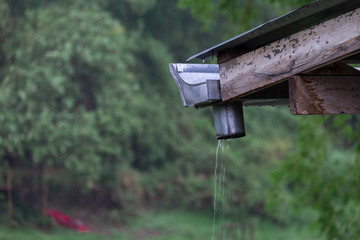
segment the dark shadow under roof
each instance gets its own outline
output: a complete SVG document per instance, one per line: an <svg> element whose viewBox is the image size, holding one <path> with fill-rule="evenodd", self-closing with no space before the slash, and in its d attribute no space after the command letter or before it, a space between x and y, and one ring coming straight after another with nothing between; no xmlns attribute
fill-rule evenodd
<svg viewBox="0 0 360 240"><path fill-rule="evenodd" d="M224 50L234 48L240 48L246 50L251 51L268 44L300 31L328 20L350 11L354 10L360 7L360 0L319 0L303 6L280 17L276 18L237 36L205 50L189 58L188 61L195 58L204 59L211 57Z"/></svg>

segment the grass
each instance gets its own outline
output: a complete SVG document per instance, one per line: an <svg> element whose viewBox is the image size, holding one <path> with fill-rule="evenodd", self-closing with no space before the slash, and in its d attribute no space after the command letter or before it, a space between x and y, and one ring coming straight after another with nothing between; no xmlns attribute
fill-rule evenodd
<svg viewBox="0 0 360 240"><path fill-rule="evenodd" d="M127 226L113 227L102 233L79 233L59 227L53 229L47 233L39 230L26 228L9 228L5 226L0 226L0 240L18 240L22 239L33 240L95 240L99 239L110 240L144 240L148 239L155 240L212 240L213 220L211 215L206 215L201 213L185 212L175 211L177 212L162 212L158 213L152 212L146 212L137 218L130 221ZM316 234L306 229L295 226L287 227L280 227L271 223L258 220L253 220L254 230L254 240L298 240L302 239L313 240L322 240ZM236 238L229 235L222 239L240 239L240 232Z"/></svg>

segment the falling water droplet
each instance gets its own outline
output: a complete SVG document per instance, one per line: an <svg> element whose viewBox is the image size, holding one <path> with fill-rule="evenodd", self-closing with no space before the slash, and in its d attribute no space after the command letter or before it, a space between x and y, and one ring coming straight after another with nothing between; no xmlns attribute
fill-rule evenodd
<svg viewBox="0 0 360 240"><path fill-rule="evenodd" d="M213 240L215 240L215 234L216 216L216 211L217 193L217 172L218 166L219 154L219 150L222 146L222 141L220 140L219 139L216 151L216 158L214 174L215 175L214 188L214 206L213 223Z"/></svg>
<svg viewBox="0 0 360 240"><path fill-rule="evenodd" d="M226 179L227 172L225 152L229 149L229 141L219 140L216 150L216 157L214 175L214 202L213 225L213 235L212 240L218 239L227 240L228 235L237 234L235 231L238 231L239 228L233 229L233 225L230 214L235 211L232 209L230 197L231 193L231 184ZM236 220L240 217L235 216Z"/></svg>

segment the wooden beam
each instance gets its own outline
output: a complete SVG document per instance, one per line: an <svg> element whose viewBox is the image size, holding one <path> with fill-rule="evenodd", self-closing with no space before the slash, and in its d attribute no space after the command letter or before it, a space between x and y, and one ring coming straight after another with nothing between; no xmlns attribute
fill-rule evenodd
<svg viewBox="0 0 360 240"><path fill-rule="evenodd" d="M301 73L301 75L320 76L360 76L360 71L342 62L338 62L336 63L330 64L325 66L321 68L316 69L312 71L306 72Z"/></svg>
<svg viewBox="0 0 360 240"><path fill-rule="evenodd" d="M324 114L360 114L360 76L295 76L289 79L289 90L290 112L295 115Z"/></svg>
<svg viewBox="0 0 360 240"><path fill-rule="evenodd" d="M360 51L360 9L355 10L339 16L323 23L299 32L263 47L220 64L220 81L223 101L245 96L249 94L278 83L294 75L308 71L313 70L356 54Z"/></svg>

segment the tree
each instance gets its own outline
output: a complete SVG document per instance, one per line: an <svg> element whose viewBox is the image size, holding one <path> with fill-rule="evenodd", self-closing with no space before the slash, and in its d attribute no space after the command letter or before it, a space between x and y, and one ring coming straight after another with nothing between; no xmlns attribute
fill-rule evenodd
<svg viewBox="0 0 360 240"><path fill-rule="evenodd" d="M93 202L97 204L102 203L109 206L119 206L132 211L131 204L141 204L142 184L138 171L161 168L182 158L192 161L199 152L198 148L189 143L187 137L199 138L200 132L188 130L189 135L185 135L180 127L181 124L193 126L188 112L184 114L178 100L176 84L169 80L168 64L170 60L169 53L162 43L148 35L143 28L130 29L119 21L119 17L106 10L112 2L86 1L50 1L40 0L30 3L26 1L8 1L2 0L0 5L3 31L0 38L1 46L0 52L4 57L1 63L0 116L1 127L0 132L0 155L2 168L27 168L31 170L47 168L66 169L66 174L51 176L50 181L51 187L58 190L51 193L63 202L66 197L72 198L72 205L83 197L95 196ZM119 2L129 7L135 2ZM137 14L143 15L152 8L150 7ZM10 28L4 24L12 24ZM210 128L203 128L207 132Z"/></svg>
<svg viewBox="0 0 360 240"><path fill-rule="evenodd" d="M346 115L340 116L308 118L302 121L300 135L298 141L297 151L286 160L273 176L277 187L273 190L273 196L276 204L285 205L284 198L289 193L295 195L287 201L290 206L295 206L301 209L307 207L315 211L317 215L316 222L327 239L353 239L360 234L360 229L356 223L359 221L360 215L359 207L360 197L358 192L359 180L358 167L359 169L359 153L360 148L359 135L359 122L356 116Z"/></svg>
<svg viewBox="0 0 360 240"><path fill-rule="evenodd" d="M61 180L52 196L63 199L73 193L65 192L69 185L77 194L71 201L75 203L86 193L92 192L103 178L103 174L117 176L117 166L132 163L133 155L129 141L141 118L137 115L131 115L129 109L134 108L133 97L139 93L139 84L130 70L134 65L134 55L130 50L135 49L132 38L120 23L96 5L83 4L79 1L71 4L51 3L41 7L32 9L26 8L22 14L13 15L9 10L5 20L12 24L12 29L7 28L3 33L7 34L2 40L2 52L6 60L1 68L0 121L2 126L0 130L0 153L2 168L26 168L33 171L37 169L53 168L57 171L68 169L67 174L56 174L52 178ZM9 9L5 1L1 1L4 10ZM69 179L73 181L67 186L63 186Z"/></svg>
<svg viewBox="0 0 360 240"><path fill-rule="evenodd" d="M91 203L95 206L120 209L131 215L143 205L150 205L155 202L167 207L212 208L215 151L217 142L215 138L211 109L194 110L182 107L178 90L169 73L168 62L183 60L191 54L223 38L223 30L213 31L200 30L201 26L185 9L178 10L176 2L163 0L154 1L106 0L58 0L10 1L0 0L1 21L0 50L1 57L0 68L0 125L0 146L1 168L26 168L32 171L46 168L62 170L61 174L49 174L50 199L65 204L84 206ZM252 110L248 109L245 114L249 136L244 140L230 142L231 152L224 153L229 164L228 183L237 187L231 200L234 206L250 212L264 214L265 196L263 189L269 185L269 170L278 164L280 159L291 147L291 137L284 134L280 127L296 128L296 122L291 122L284 111L279 112L273 109ZM222 21L215 21L213 26L220 26ZM183 199L177 196L190 196ZM279 131L267 131L275 128ZM263 121L265 114L267 121Z"/></svg>
<svg viewBox="0 0 360 240"><path fill-rule="evenodd" d="M127 38L123 26L112 20L110 16L100 10L90 11L79 6L69 5L68 7L53 5L45 9L27 11L24 19L17 19L22 25L21 39L26 40L18 42L19 46L14 51L13 58L6 67L3 75L1 92L2 124L2 152L9 165L20 163L33 164L41 163L61 165L89 174L96 178L96 170L99 166L100 162L98 149L101 149L101 132L95 128L99 114L96 110L103 106L107 107L113 103L115 96L120 96L125 99L131 97L137 86L132 81L131 75L123 74L120 78L119 73L125 72L132 58L126 49ZM124 107L116 109L118 113L126 111ZM87 146L83 146L82 141L87 141ZM82 147L88 148L85 152ZM97 27L88 27L93 25Z"/></svg>

